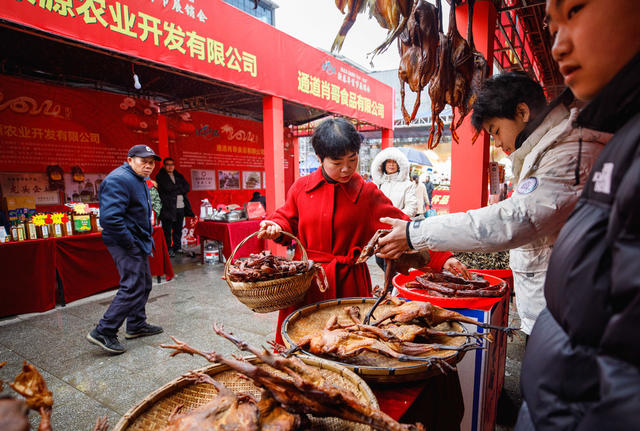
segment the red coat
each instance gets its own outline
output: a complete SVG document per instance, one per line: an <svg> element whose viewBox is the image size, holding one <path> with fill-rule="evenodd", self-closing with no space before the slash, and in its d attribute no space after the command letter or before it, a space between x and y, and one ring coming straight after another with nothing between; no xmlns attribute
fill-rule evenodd
<svg viewBox="0 0 640 431"><path fill-rule="evenodd" d="M310 175L298 179L290 188L285 204L267 219L277 223L286 231L296 235L307 251L310 260L321 263L326 273L330 288L323 294L315 284L311 286L303 303L280 311L276 336L276 341L280 342L280 328L283 321L290 313L301 306L328 299L347 297L371 297L372 285L367 263L357 265L353 264L361 249L379 228L389 228L378 220L382 217L408 219L406 215L392 205L391 201L371 182L365 182L357 172L348 183L328 184L319 169ZM429 266L439 271L447 259L453 255L449 252L430 252L431 260Z"/></svg>

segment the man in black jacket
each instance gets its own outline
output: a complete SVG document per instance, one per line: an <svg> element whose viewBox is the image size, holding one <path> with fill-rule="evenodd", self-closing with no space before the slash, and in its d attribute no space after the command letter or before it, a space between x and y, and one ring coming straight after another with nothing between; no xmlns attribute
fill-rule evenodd
<svg viewBox="0 0 640 431"><path fill-rule="evenodd" d="M640 3L636 1L612 0L561 1L546 0L550 33L555 37L552 53L567 84L578 99L590 102L578 117L578 125L615 134L596 160L574 211L561 231L550 259L545 286L546 307L539 316L529 339L522 367L521 382L524 401L515 430L636 430L640 421L640 344L637 337L640 324L640 276L637 268L640 261L640 26Z"/></svg>
<svg viewBox="0 0 640 431"><path fill-rule="evenodd" d="M434 184L430 181L430 176L427 176L424 184L427 192L429 202L429 206L431 209L431 202L434 188Z"/></svg>
<svg viewBox="0 0 640 431"><path fill-rule="evenodd" d="M113 258L121 278L119 288L111 304L96 328L86 336L88 341L99 346L109 353L118 354L123 353L126 349L118 340L117 333L124 320L127 320L125 336L127 339L153 335L163 332L161 327L149 324L146 320L145 306L152 287L152 281L148 256L153 252L150 196L146 181L155 166L155 161L160 159L149 146L137 145L129 149L127 162L110 173L101 184L99 194L102 234L103 240Z"/></svg>
<svg viewBox="0 0 640 431"><path fill-rule="evenodd" d="M162 203L162 209L159 216L162 224L169 253L172 258L181 247L181 242L184 217L195 217L186 194L190 191L190 187L184 176L175 169L175 161L171 158L165 158L163 161L163 167L156 176L156 180L158 184L158 189Z"/></svg>

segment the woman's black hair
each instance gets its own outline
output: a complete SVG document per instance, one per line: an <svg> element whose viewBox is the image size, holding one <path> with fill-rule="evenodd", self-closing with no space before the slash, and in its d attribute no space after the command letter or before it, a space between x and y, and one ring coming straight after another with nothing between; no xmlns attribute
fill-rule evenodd
<svg viewBox="0 0 640 431"><path fill-rule="evenodd" d="M316 129L312 137L312 146L317 156L322 160L326 157L333 159L338 159L348 154L354 153L358 154L362 140L362 137L351 123L343 118L329 118L321 123Z"/></svg>
<svg viewBox="0 0 640 431"><path fill-rule="evenodd" d="M515 119L518 104L525 103L530 111L530 119L533 120L546 106L546 99L542 87L524 72L508 72L491 77L484 83L474 104L471 120L473 127L478 131L482 131L483 123L492 118L500 118Z"/></svg>

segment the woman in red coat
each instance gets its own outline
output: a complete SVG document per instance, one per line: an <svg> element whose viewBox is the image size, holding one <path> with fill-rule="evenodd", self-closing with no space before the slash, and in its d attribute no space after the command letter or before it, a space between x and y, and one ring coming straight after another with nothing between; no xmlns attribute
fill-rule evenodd
<svg viewBox="0 0 640 431"><path fill-rule="evenodd" d="M290 188L285 204L261 224L259 238L273 239L279 242L286 240L281 234L282 230L295 234L306 249L310 260L321 263L327 276L329 289L323 293L315 283L309 290L303 304L280 311L276 336L276 341L281 343L280 328L283 321L291 312L303 305L334 298L371 296L372 286L367 263L354 264L362 248L378 229L389 227L379 221L381 217L408 218L405 214L393 206L390 200L371 182L365 182L357 172L358 159L361 137L351 123L341 118L332 118L324 121L317 128L312 138L314 151L321 161L321 167L310 175L298 179ZM436 270L460 268L462 264L455 259L450 252L430 252L431 261L428 265Z"/></svg>

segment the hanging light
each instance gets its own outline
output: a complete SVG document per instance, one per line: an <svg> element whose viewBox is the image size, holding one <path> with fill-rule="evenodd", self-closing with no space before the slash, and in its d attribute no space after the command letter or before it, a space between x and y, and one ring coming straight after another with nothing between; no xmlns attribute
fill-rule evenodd
<svg viewBox="0 0 640 431"><path fill-rule="evenodd" d="M132 67L133 77L134 87L136 90L140 90L142 87L138 76L135 72L134 66L132 63Z"/></svg>

